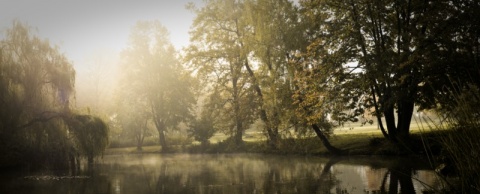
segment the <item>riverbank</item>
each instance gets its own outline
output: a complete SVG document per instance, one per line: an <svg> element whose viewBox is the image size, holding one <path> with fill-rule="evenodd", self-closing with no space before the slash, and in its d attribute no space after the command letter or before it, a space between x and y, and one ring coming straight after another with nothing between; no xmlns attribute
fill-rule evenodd
<svg viewBox="0 0 480 194"><path fill-rule="evenodd" d="M107 149L104 154L108 155L117 154L161 153L163 152L174 153L254 153L277 154L315 155L331 155L318 138L313 137L301 138L296 139L292 138L286 139L282 139L277 149L273 149L266 145L265 140L251 141L246 141L241 145L237 145L227 139L222 141L205 145L196 144L186 145L178 145L170 147L168 151L163 151L159 145L147 146L142 147L141 151L137 150L136 147L112 148ZM445 132L433 131L426 132L417 131L411 134L411 140L405 143L407 149L401 149L387 140L379 133L341 133L330 136L331 144L344 151L342 155L424 155L428 153L435 155L439 154L441 149L437 140L440 135L445 135Z"/></svg>
<svg viewBox="0 0 480 194"><path fill-rule="evenodd" d="M378 167L386 166L395 173L400 169L411 169L404 165L416 161L422 161L423 166L416 168L430 170L435 169L436 173L440 172L442 181L449 184L437 189L432 187L425 193L450 193L458 188L461 184L458 180L458 174L451 171L453 166L451 162L445 161L445 152L442 147L442 138L455 134L454 130L435 130L433 131L413 131L409 142L406 142L406 149L401 149L384 138L381 133L336 133L329 138L331 144L344 151L340 156L330 154L317 137L294 139L282 139L278 149L271 149L264 140L250 141L245 141L243 145L236 145L231 141L225 140L205 145L196 144L192 145L176 146L172 146L167 152L163 151L160 146L146 146L140 151L136 150L136 147L114 148L107 149L105 154L115 157L124 157L130 155L137 155L146 154L153 156L163 153L187 153L186 155L200 156L206 154L221 155L227 153L227 155L235 155L239 153L259 154L266 157L273 156L289 157L314 156L309 158L319 158L344 161L341 163L348 163L353 158L356 164L360 162L365 165ZM391 161L386 165L385 161ZM171 156L167 154L162 156ZM178 154L171 154L174 156Z"/></svg>

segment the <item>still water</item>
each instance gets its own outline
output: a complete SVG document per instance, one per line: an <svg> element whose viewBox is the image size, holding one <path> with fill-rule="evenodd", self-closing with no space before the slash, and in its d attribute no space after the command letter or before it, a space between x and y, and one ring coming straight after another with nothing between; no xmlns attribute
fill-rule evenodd
<svg viewBox="0 0 480 194"><path fill-rule="evenodd" d="M73 194L115 194L172 193L225 193L230 194L243 193L248 194L259 193L337 193L341 194L368 193L421 193L426 190L430 191L442 188L441 182L425 162L412 159L360 157L324 158L316 157L243 154L149 154L145 155L109 155L99 159L93 167L83 167L81 173L75 176L47 173L32 175L1 175L0 193L21 193L48 194L52 193Z"/></svg>

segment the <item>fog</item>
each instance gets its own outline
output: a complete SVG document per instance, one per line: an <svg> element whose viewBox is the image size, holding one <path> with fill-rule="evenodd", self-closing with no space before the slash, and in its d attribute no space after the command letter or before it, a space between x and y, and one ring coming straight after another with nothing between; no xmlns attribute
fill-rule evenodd
<svg viewBox="0 0 480 194"><path fill-rule="evenodd" d="M249 154L229 154L203 155L181 154L171 154L167 155L109 155L97 163L96 170L84 175L72 177L44 175L29 176L16 181L0 182L0 186L4 186L9 191L15 191L25 193L39 193L43 190L48 190L54 193L63 193L83 191L85 193L96 193L101 192L112 193L235 193L344 193L357 194L382 192L387 193L395 193L399 191L392 188L400 186L402 193L421 193L432 188L441 188L442 181L432 172L421 168L418 161L405 161L409 164L415 162L415 174L397 168L392 160L348 160L337 158L308 158L297 156L284 156ZM397 174L409 175L397 184ZM412 187L406 187L407 183Z"/></svg>
<svg viewBox="0 0 480 194"><path fill-rule="evenodd" d="M442 176L457 176L461 182L450 184L453 188L438 188L446 191L461 188L468 192L479 188L477 180L480 167L469 154L478 156L479 144L475 143L480 137L478 119L480 82L474 78L479 77L479 22L470 18L480 18L480 1L395 1L383 2L361 1L224 0L138 1L70 1L48 0L44 1L0 1L0 159L0 169L9 169L29 180L37 177L30 173L47 173L44 179L78 179L95 180L83 175L97 176L102 164L109 163L102 156L133 156L133 161L166 167L161 160L143 160L143 154L153 158L173 154L178 161L199 154L201 159L210 158L208 154L231 153L256 153L280 155L301 155L311 159L318 155L331 156L378 155L395 157L399 162L414 156L428 162L427 172L437 171ZM414 190L412 175L417 167L395 162L383 170L383 187L389 176L390 192L408 192ZM268 190L272 181L281 189L278 172L262 168ZM336 171L326 168L316 174L300 172L298 177L316 175L321 176ZM326 163L316 162L311 167L333 165L333 159ZM360 186L359 173L354 173L353 185ZM355 167L336 165L340 170L355 171ZM350 181L351 177L338 174L340 181ZM287 182L303 181L286 175ZM170 177L156 176L170 180L179 178L177 173ZM270 161L254 163L267 168ZM101 181L115 180L116 184L121 180L102 177ZM202 170L192 177L203 177ZM229 163L237 165L237 160L225 160ZM253 183L248 189L260 189ZM334 191L344 193L343 186ZM197 168L199 164L194 164L187 168ZM396 173L400 169L407 177ZM123 161L122 165L128 165L130 161Z"/></svg>
<svg viewBox="0 0 480 194"><path fill-rule="evenodd" d="M128 34L137 21L146 20L158 20L169 29L172 43L179 49L189 44L188 31L194 17L193 13L185 9L185 3L192 2L201 6L202 0L156 1L150 0L134 1L68 1L49 0L45 1L0 1L0 29L2 33L11 26L13 20L22 21L35 28L39 36L48 39L53 45L58 45L60 50L71 60L77 72L77 99L80 106L89 106L96 107L99 99L94 99L101 96L105 99L109 99L115 82L118 65L118 56L121 50L125 48L128 42ZM95 104L85 104L89 101Z"/></svg>
<svg viewBox="0 0 480 194"><path fill-rule="evenodd" d="M200 0L160 1L145 0L132 2L128 1L63 1L49 0L47 1L0 1L0 30L3 32L11 26L13 20L22 21L35 28L40 37L48 39L50 43L59 47L60 52L64 53L72 62L77 73L76 81L77 95L77 106L82 107L89 107L93 109L97 109L111 99L118 80L119 57L120 53L128 45L128 35L137 21L159 20L170 31L170 39L176 48L180 49L188 45L189 41L188 32L195 14L184 8L187 3L192 2L200 6L204 3Z"/></svg>

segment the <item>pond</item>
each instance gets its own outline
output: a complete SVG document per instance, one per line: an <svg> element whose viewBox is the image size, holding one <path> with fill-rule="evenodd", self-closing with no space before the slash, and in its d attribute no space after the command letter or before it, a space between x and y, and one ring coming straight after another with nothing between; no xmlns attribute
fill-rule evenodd
<svg viewBox="0 0 480 194"><path fill-rule="evenodd" d="M35 194L52 193L97 194L104 193L115 194L186 193L226 193L230 194L243 193L337 193L346 194L363 193L420 193L442 188L442 182L428 166L424 161L408 158L347 157L333 158L248 154L146 154L142 155L108 155L98 160L93 167L82 167L81 174L74 176L67 176L56 173L47 173L32 175L21 175L1 174L0 193L31 193Z"/></svg>

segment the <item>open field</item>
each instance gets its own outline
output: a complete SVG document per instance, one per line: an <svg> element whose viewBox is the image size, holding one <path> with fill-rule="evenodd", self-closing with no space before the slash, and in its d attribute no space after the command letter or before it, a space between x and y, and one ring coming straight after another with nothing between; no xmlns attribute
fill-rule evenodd
<svg viewBox="0 0 480 194"><path fill-rule="evenodd" d="M376 125L375 124L371 125L369 124L362 126L359 124L347 124L342 127L338 127L334 129L334 134L343 134L347 133L356 134L363 134L367 133L376 134L381 134L380 128ZM410 125L410 129L412 133L427 132L431 131L433 129L426 125L416 124L417 123L413 123Z"/></svg>
<svg viewBox="0 0 480 194"><path fill-rule="evenodd" d="M381 137L382 135L381 131L376 123L363 125L359 123L347 123L342 126L338 127L333 130L333 136L350 135L359 135L377 137ZM412 134L432 132L430 131L434 130L438 129L433 129L432 124L419 123L412 121L410 128ZM244 137L244 141L249 142L265 141L267 139L262 132L254 130L246 130ZM211 143L217 143L223 141L229 137L222 133L216 133L210 140Z"/></svg>

